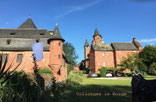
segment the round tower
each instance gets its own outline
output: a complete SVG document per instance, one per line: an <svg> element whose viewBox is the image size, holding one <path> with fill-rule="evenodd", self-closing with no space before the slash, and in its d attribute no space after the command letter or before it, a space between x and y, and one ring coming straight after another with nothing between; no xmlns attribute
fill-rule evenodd
<svg viewBox="0 0 156 102"><path fill-rule="evenodd" d="M89 66L89 47L88 40L86 40L84 47L84 56L85 64L85 68L88 68Z"/></svg>
<svg viewBox="0 0 156 102"><path fill-rule="evenodd" d="M59 77L61 76L61 67L63 66L62 62L63 64L63 43L65 40L61 37L57 24L56 27L55 27L53 35L48 39L48 43L50 44L50 48L49 61L49 67L51 68L56 79L56 81L59 81Z"/></svg>
<svg viewBox="0 0 156 102"><path fill-rule="evenodd" d="M84 46L84 58L85 60L88 59L89 50L89 46L88 41L87 39Z"/></svg>

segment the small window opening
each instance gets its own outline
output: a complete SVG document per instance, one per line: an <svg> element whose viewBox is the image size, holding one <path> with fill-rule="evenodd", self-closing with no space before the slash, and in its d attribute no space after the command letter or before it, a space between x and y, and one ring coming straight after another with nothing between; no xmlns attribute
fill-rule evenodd
<svg viewBox="0 0 156 102"><path fill-rule="evenodd" d="M11 39L8 39L7 42L8 46L11 42Z"/></svg>
<svg viewBox="0 0 156 102"><path fill-rule="evenodd" d="M15 33L10 33L10 35L15 35Z"/></svg>
<svg viewBox="0 0 156 102"><path fill-rule="evenodd" d="M59 46L61 46L61 43L59 41Z"/></svg>
<svg viewBox="0 0 156 102"><path fill-rule="evenodd" d="M45 33L40 33L40 35L45 35Z"/></svg>
<svg viewBox="0 0 156 102"><path fill-rule="evenodd" d="M37 39L36 42L39 42L41 40Z"/></svg>
<svg viewBox="0 0 156 102"><path fill-rule="evenodd" d="M61 55L58 55L59 60L61 57Z"/></svg>

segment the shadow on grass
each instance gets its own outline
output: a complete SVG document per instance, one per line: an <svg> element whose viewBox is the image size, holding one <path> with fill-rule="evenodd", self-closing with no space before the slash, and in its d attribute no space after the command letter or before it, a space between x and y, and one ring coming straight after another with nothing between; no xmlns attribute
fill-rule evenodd
<svg viewBox="0 0 156 102"><path fill-rule="evenodd" d="M59 102L97 102L95 101L102 102L129 102L133 101L131 99L131 87L129 86L112 86L96 85L80 85L78 86L67 88L64 94L61 98Z"/></svg>

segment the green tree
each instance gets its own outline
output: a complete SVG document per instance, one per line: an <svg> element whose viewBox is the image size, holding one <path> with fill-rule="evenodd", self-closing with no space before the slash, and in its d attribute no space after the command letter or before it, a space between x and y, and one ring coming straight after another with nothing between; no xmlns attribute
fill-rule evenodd
<svg viewBox="0 0 156 102"><path fill-rule="evenodd" d="M124 68L128 68L131 72L135 71L137 69L135 59L136 55L128 55L127 59L126 57L123 57L123 58L120 64L118 65Z"/></svg>
<svg viewBox="0 0 156 102"><path fill-rule="evenodd" d="M156 62L156 46L152 46L148 45L149 46L145 46L142 52L141 52L139 57L141 58L143 63L147 66L148 70L147 68L147 73L150 73L150 70L153 70L151 68L153 67L150 67L153 62Z"/></svg>
<svg viewBox="0 0 156 102"><path fill-rule="evenodd" d="M73 65L76 64L76 59L78 58L78 54L77 56L74 46L70 43L67 42L63 44L63 50L65 54L65 58L66 57L68 62Z"/></svg>
<svg viewBox="0 0 156 102"><path fill-rule="evenodd" d="M149 70L150 68L149 73L150 73L154 75L156 75L156 62L154 62L150 65Z"/></svg>
<svg viewBox="0 0 156 102"><path fill-rule="evenodd" d="M74 65L76 64L76 59L78 58L78 54L77 56L74 46L70 43L67 42L63 44L63 50L65 54L65 56L69 64L68 64L67 68L68 68L67 73L69 76L69 72L72 70L73 70Z"/></svg>

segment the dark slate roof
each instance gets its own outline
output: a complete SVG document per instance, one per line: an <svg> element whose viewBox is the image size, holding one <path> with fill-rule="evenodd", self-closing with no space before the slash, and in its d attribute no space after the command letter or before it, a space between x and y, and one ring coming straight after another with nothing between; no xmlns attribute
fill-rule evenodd
<svg viewBox="0 0 156 102"><path fill-rule="evenodd" d="M112 46L114 49L115 50L138 50L136 46L135 47L134 43L116 43L114 42L113 41Z"/></svg>
<svg viewBox="0 0 156 102"><path fill-rule="evenodd" d="M98 35L101 36L99 33L98 29L96 27L93 37Z"/></svg>
<svg viewBox="0 0 156 102"><path fill-rule="evenodd" d="M84 46L89 46L88 41L87 39Z"/></svg>
<svg viewBox="0 0 156 102"><path fill-rule="evenodd" d="M37 29L36 25L35 25L30 17L23 23L23 24L18 27L18 29Z"/></svg>
<svg viewBox="0 0 156 102"><path fill-rule="evenodd" d="M109 44L94 44L96 45L92 45L92 48L96 51L113 51L113 49L111 45Z"/></svg>
<svg viewBox="0 0 156 102"><path fill-rule="evenodd" d="M66 41L62 38L57 25L55 26L57 27L55 27L53 35L48 39L50 40L62 40L63 42Z"/></svg>
<svg viewBox="0 0 156 102"><path fill-rule="evenodd" d="M49 38L51 36L47 30L45 29L0 29L0 38Z"/></svg>
<svg viewBox="0 0 156 102"><path fill-rule="evenodd" d="M32 51L32 43L36 43L36 40L40 40L38 41L43 42L44 50L44 51L48 51L49 49L49 44L47 42L47 38L36 39L24 38L0 38L0 51ZM10 44L7 44L7 40L10 40Z"/></svg>
<svg viewBox="0 0 156 102"><path fill-rule="evenodd" d="M34 43L38 40L44 43L44 50L49 50L49 44L47 43L48 39L53 35L51 35L48 33L50 32L45 29L37 29L32 20L30 19L32 18L28 18L19 28L15 29L0 29L0 51L32 51L32 43ZM10 40L10 44L7 44L7 41Z"/></svg>

